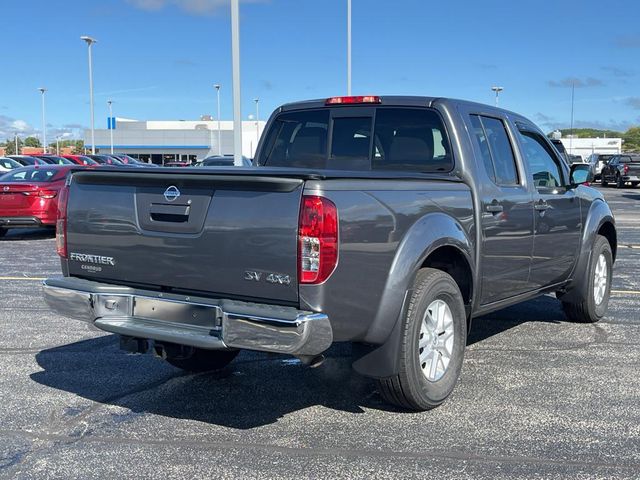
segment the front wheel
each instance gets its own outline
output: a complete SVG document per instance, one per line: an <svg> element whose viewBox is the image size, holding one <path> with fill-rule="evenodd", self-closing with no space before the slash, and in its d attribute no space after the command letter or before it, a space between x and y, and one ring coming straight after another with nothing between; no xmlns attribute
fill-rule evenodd
<svg viewBox="0 0 640 480"><path fill-rule="evenodd" d="M453 391L461 370L466 342L467 324L463 298L457 285L451 276L440 270L427 268L419 270L414 283L414 291L405 317L402 321L402 340L397 355L399 374L377 381L381 396L388 402L412 410L428 410L441 404Z"/></svg>
<svg viewBox="0 0 640 480"><path fill-rule="evenodd" d="M571 303L567 302L562 302L563 309L568 319L575 322L586 323L593 323L597 322L603 318L607 310L611 288L613 261L613 257L610 244L604 236L598 235L594 243L587 271L588 279L587 289L583 297Z"/></svg>
<svg viewBox="0 0 640 480"><path fill-rule="evenodd" d="M218 370L223 368L232 362L239 352L238 350L209 350L194 348L190 355L186 356L180 355L168 355L165 361L176 367L191 372L202 372Z"/></svg>

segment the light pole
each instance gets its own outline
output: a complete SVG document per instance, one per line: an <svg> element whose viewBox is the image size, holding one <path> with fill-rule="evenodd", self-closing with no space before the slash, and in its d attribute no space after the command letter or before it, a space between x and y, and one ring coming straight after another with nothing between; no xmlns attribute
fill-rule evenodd
<svg viewBox="0 0 640 480"><path fill-rule="evenodd" d="M45 107L45 93L48 89L41 87L37 90L39 90L41 94L42 114L42 137L43 153L47 153L46 140L46 130Z"/></svg>
<svg viewBox="0 0 640 480"><path fill-rule="evenodd" d="M492 85L491 90L495 92L495 106L497 107L499 103L499 93L504 90L504 88L499 86L493 86Z"/></svg>
<svg viewBox="0 0 640 480"><path fill-rule="evenodd" d="M232 66L233 90L234 138L234 166L242 166L242 128L241 105L240 74L239 16L239 0L231 0L232 46Z"/></svg>
<svg viewBox="0 0 640 480"><path fill-rule="evenodd" d="M113 154L114 152L113 131L113 130L115 126L115 122L113 121L112 104L112 100L108 100L107 102L109 109L109 119L108 124L110 132L110 153Z"/></svg>
<svg viewBox="0 0 640 480"><path fill-rule="evenodd" d="M573 154L572 148L573 134L574 112L574 100L575 82L572 82L571 101L571 112L570 129L571 135L570 133L569 150L568 154Z"/></svg>
<svg viewBox="0 0 640 480"><path fill-rule="evenodd" d="M351 0L347 0L347 95L351 96L351 42Z"/></svg>
<svg viewBox="0 0 640 480"><path fill-rule="evenodd" d="M93 88L92 59L92 45L97 42L94 38L87 36L81 36L80 38L87 43L88 49L89 78L90 104L90 117L91 139L91 148L92 154L95 154L95 143L94 120L94 111Z"/></svg>
<svg viewBox="0 0 640 480"><path fill-rule="evenodd" d="M216 89L217 97L217 123L218 145L218 155L220 156L222 155L221 144L221 122L220 115L221 117L220 108L220 92L221 84L215 84L214 87Z"/></svg>
<svg viewBox="0 0 640 480"><path fill-rule="evenodd" d="M256 142L256 148L257 150L257 145L260 138L259 123L259 98L255 98L254 100L256 108L256 137L257 135Z"/></svg>
<svg viewBox="0 0 640 480"><path fill-rule="evenodd" d="M18 155L20 154L19 149L18 133L16 131L15 134L15 154Z"/></svg>

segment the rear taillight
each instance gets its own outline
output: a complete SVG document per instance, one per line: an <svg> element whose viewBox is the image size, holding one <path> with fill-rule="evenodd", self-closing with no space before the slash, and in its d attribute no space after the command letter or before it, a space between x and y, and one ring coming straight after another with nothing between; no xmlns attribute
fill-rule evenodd
<svg viewBox="0 0 640 480"><path fill-rule="evenodd" d="M38 196L42 198L48 199L52 199L56 197L57 193L56 191L52 190L39 190L38 192Z"/></svg>
<svg viewBox="0 0 640 480"><path fill-rule="evenodd" d="M67 207L69 190L69 186L65 184L65 186L60 190L58 198L57 218L56 223L56 247L58 255L66 259L68 255L67 248L67 240L66 236L67 224Z"/></svg>
<svg viewBox="0 0 640 480"><path fill-rule="evenodd" d="M35 196L48 199L51 199L57 196L57 192L53 190L43 190L39 189L37 190L29 191L25 191L21 192L23 195L28 196Z"/></svg>
<svg viewBox="0 0 640 480"><path fill-rule="evenodd" d="M336 266L338 258L338 217L336 205L326 198L318 196L303 196L299 220L298 237L299 282L305 284L318 284L324 282L332 273Z"/></svg>
<svg viewBox="0 0 640 480"><path fill-rule="evenodd" d="M625 175L628 173L629 169L629 165L625 164L623 167L623 171Z"/></svg>

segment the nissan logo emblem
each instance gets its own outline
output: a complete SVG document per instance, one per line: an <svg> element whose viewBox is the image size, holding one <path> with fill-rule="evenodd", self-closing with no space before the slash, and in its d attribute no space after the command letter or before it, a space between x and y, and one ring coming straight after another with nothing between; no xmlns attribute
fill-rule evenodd
<svg viewBox="0 0 640 480"><path fill-rule="evenodd" d="M9 191L10 186L9 188L9 186L4 186L3 189L4 192Z"/></svg>
<svg viewBox="0 0 640 480"><path fill-rule="evenodd" d="M177 187L172 185L167 188L164 192L164 197L168 202L172 202L179 198L181 194L178 188Z"/></svg>

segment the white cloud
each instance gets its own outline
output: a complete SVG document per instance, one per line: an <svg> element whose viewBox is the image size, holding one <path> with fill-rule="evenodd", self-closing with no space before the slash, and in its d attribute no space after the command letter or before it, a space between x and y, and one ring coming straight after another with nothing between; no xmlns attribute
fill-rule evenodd
<svg viewBox="0 0 640 480"><path fill-rule="evenodd" d="M214 13L221 8L229 8L230 0L127 0L127 2L137 8L148 11L158 11L168 6L175 6L192 15L209 15ZM245 3L262 3L267 0L240 0Z"/></svg>

